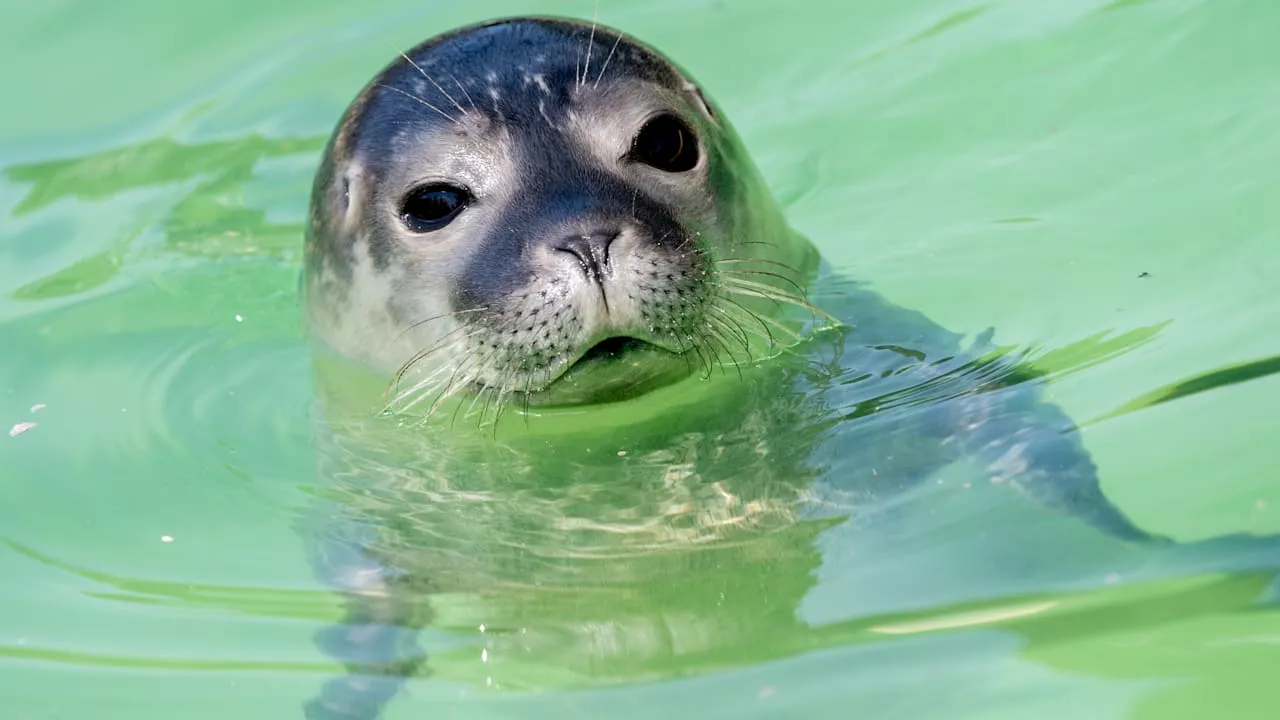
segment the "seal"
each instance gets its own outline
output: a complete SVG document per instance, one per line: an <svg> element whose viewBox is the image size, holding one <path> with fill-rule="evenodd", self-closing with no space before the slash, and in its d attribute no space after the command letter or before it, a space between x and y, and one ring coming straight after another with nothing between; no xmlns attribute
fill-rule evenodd
<svg viewBox="0 0 1280 720"><path fill-rule="evenodd" d="M771 342L794 333L777 309L806 303L798 297L817 264L818 254L808 239L790 230L732 126L686 74L652 49L616 31L552 18L496 21L444 34L404 54L369 83L344 114L325 153L314 187L303 284L306 312L314 336L339 354L398 380L395 407L405 412L426 401L432 408L454 395L482 396L496 405L597 403L631 397L684 378L696 369L757 359Z"/></svg>
<svg viewBox="0 0 1280 720"><path fill-rule="evenodd" d="M1119 543L1155 542L1104 497L1092 462L1067 415L1038 396L1034 373L983 342L961 351L959 337L825 267L813 245L790 227L725 115L684 71L657 51L615 30L566 20L515 17L454 30L404 53L365 86L342 117L316 172L302 279L305 314L319 357L357 366L392 387L391 413L326 423L319 429L321 472L333 485L317 497L316 567L346 598L346 618L320 635L319 644L348 667L307 706L308 718L375 718L408 678L424 672L416 631L423 626L507 628L511 657L541 646L558 662L584 657L590 678L620 660L636 659L647 682L657 667L702 669L635 654L679 647L719 669L727 657L757 657L758 648L714 646L734 636L716 623L756 629L763 616L792 618L821 561L813 540L855 506L860 517L893 516L903 504L952 487L922 481L959 458L972 461L993 487L1014 488L1068 519L1081 519ZM705 607L680 607L670 588L695 586L717 576L735 547L745 574L769 557L781 563L728 600L778 593L730 610L723 588L692 595L719 599ZM428 419L448 403L492 413L495 439L464 433L407 431L395 418L421 411ZM975 600L1003 584L975 580L930 591L942 606ZM538 405L525 435L495 441L501 410ZM453 655L454 678L494 675L487 656L467 646ZM719 368L732 391L700 397L692 376ZM649 638L669 621L692 631L679 642ZM449 674L451 649L443 647L432 672ZM892 607L916 607L917 596L906 586ZM572 424L537 425L568 406ZM597 603L585 611L584 577ZM711 644L700 654L688 649L691 638ZM599 577L613 578L622 595L611 594Z"/></svg>

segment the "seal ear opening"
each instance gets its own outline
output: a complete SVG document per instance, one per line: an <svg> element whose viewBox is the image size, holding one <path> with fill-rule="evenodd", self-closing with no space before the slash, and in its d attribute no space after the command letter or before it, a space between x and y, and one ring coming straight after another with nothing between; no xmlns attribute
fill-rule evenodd
<svg viewBox="0 0 1280 720"><path fill-rule="evenodd" d="M360 221L360 210L362 206L363 192L363 174L359 168L353 165L348 165L343 171L334 178L331 189L331 219L335 226L344 230L349 230L357 225Z"/></svg>

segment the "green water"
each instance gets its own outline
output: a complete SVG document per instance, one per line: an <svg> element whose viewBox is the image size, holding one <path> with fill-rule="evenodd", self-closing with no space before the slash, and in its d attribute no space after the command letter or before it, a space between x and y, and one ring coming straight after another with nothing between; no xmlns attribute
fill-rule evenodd
<svg viewBox="0 0 1280 720"><path fill-rule="evenodd" d="M731 115L796 228L813 238L834 266L970 339L987 329L1050 375L1046 393L1080 423L1108 496L1145 529L1187 542L1188 553L1135 550L990 488L961 493L970 471L954 466L875 523L836 515L727 534L705 547L678 533L640 553L607 543L573 547L505 504L471 522L455 498L423 503L402 531L400 551L444 545L451 577L427 595L426 663L385 717L1271 718L1275 714L1280 614L1265 603L1280 558L1222 536L1280 534L1279 360L1280 288L1280 53L1273 49L1280 4L1229 0L819 2L604 0L599 19L650 41L686 66ZM341 618L341 600L313 575L305 523L324 484L312 418L314 388L294 296L307 194L319 150L346 102L396 51L438 31L487 16L535 12L591 17L593 2L269 3L9 3L0 12L4 107L0 127L0 430L36 424L0 442L0 718L290 718L341 669L312 639ZM580 524L617 517L638 491L581 493L538 477L498 498L541 501ZM776 430L770 463L803 465L814 438ZM884 441L852 421L832 429L829 444ZM753 448L728 447L725 473L751 478Z"/></svg>

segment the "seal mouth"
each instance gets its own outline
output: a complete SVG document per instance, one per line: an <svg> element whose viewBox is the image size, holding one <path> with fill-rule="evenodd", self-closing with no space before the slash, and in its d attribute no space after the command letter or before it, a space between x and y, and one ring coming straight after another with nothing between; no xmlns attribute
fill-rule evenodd
<svg viewBox="0 0 1280 720"><path fill-rule="evenodd" d="M590 347L546 387L528 395L533 404L546 405L572 405L619 401L632 398L676 381L688 375L690 365L681 354L670 351L654 343L630 336L614 336L603 339Z"/></svg>
<svg viewBox="0 0 1280 720"><path fill-rule="evenodd" d="M623 359L627 355L657 347L650 343L630 336L618 336L605 339L591 346L573 365L582 365Z"/></svg>

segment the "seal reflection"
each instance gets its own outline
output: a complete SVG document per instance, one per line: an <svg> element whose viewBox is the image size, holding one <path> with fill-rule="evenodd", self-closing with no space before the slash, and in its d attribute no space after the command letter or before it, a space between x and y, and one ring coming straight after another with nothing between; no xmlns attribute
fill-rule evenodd
<svg viewBox="0 0 1280 720"><path fill-rule="evenodd" d="M311 718L374 718L410 677L433 675L500 689L539 689L659 679L787 656L849 634L815 632L803 609L827 588L817 575L847 558L839 580L862 579L833 603L841 620L993 599L1079 583L1125 554L1140 565L1169 553L1171 544L1136 527L1102 492L1094 465L1068 417L1040 396L1038 375L990 346L963 348L958 336L820 267L814 245L790 229L729 124L685 75L654 51L611 30L557 20L506 20L457 31L412 50L371 83L344 116L317 174L303 285L316 354L323 418L317 430L326 485L312 525L316 568L346 599L347 620L321 634L320 645L349 669L306 706ZM375 415L358 373L341 369L343 359L410 383L385 415ZM1049 565L1065 533L1091 539L1085 561ZM945 583L914 570L964 549L969 575L945 567ZM948 485L941 475L959 461L971 465L971 480ZM1026 617L1054 604L1035 603L978 617ZM1032 542L1049 543L1005 566L991 560ZM404 419L414 405L425 405L427 418ZM884 624L898 632L933 624ZM592 56L606 58L589 82ZM900 567L885 582L886 557ZM835 321L824 330L807 312ZM956 537L941 531L968 522Z"/></svg>

